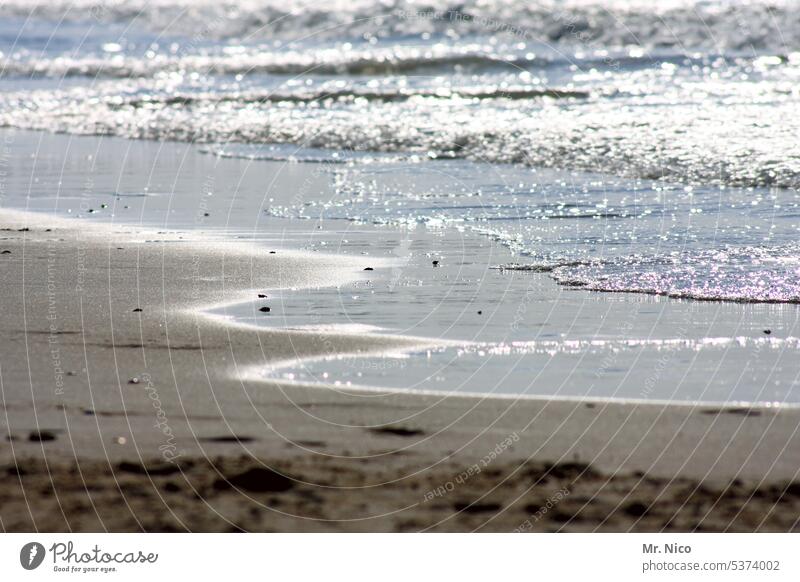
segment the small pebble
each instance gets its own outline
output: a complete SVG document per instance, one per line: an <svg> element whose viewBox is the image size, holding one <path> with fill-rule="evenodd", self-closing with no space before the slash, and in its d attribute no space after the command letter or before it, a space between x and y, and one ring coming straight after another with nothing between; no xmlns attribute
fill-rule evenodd
<svg viewBox="0 0 800 582"><path fill-rule="evenodd" d="M138 384L140 380L139 379L138 377L134 377L130 379L128 383L131 384Z"/></svg>
<svg viewBox="0 0 800 582"><path fill-rule="evenodd" d="M367 267L362 270L366 271L371 271L375 270L371 267Z"/></svg>
<svg viewBox="0 0 800 582"><path fill-rule="evenodd" d="M140 308L136 308L131 311L135 312L142 312L142 309Z"/></svg>
<svg viewBox="0 0 800 582"><path fill-rule="evenodd" d="M44 431L30 432L28 439L31 442L46 442L56 440L55 434L49 431L43 430Z"/></svg>
<svg viewBox="0 0 800 582"><path fill-rule="evenodd" d="M272 308L264 306L266 307L260 307L259 311L264 312L270 312Z"/></svg>
<svg viewBox="0 0 800 582"><path fill-rule="evenodd" d="M265 294L258 294L258 298L266 298L269 297Z"/></svg>
<svg viewBox="0 0 800 582"><path fill-rule="evenodd" d="M119 436L121 437L116 437L114 440L115 443L120 445L124 445L127 443L127 439L125 437Z"/></svg>
<svg viewBox="0 0 800 582"><path fill-rule="evenodd" d="M205 217L209 217L210 215L211 214L207 212L205 213L204 214Z"/></svg>
<svg viewBox="0 0 800 582"><path fill-rule="evenodd" d="M276 254L276 251L270 251L269 254Z"/></svg>
<svg viewBox="0 0 800 582"><path fill-rule="evenodd" d="M11 254L11 251L9 250L3 250L1 254Z"/></svg>
<svg viewBox="0 0 800 582"><path fill-rule="evenodd" d="M763 330L763 333L767 335L770 335L771 334L771 330L770 329L767 329Z"/></svg>
<svg viewBox="0 0 800 582"><path fill-rule="evenodd" d="M432 260L432 265L435 267L439 266L439 262L438 260L434 260L433 262Z"/></svg>
<svg viewBox="0 0 800 582"><path fill-rule="evenodd" d="M478 315L482 315L482 310L480 310L478 311L477 312Z"/></svg>

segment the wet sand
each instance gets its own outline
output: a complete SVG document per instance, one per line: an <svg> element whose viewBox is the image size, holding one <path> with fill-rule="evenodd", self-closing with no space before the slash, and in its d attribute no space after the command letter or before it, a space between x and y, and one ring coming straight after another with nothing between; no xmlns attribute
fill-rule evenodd
<svg viewBox="0 0 800 582"><path fill-rule="evenodd" d="M464 531L797 530L800 513L800 410L505 398L449 397L405 393L359 392L267 382L239 373L270 362L295 358L362 355L422 346L421 340L384 335L319 333L238 326L200 312L204 307L243 300L272 289L332 285L364 276L364 267L381 268L376 259L279 252L238 243L222 244L184 233L162 233L5 211L0 214L0 389L2 397L0 519L4 531L60 530L85 531L414 531L426 529Z"/></svg>

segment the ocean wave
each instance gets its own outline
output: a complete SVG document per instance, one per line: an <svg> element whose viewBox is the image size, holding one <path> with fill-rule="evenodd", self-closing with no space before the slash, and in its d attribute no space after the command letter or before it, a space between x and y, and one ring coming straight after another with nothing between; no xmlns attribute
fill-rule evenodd
<svg viewBox="0 0 800 582"><path fill-rule="evenodd" d="M299 92L267 91L255 91L231 94L219 93L207 93L160 96L156 95L140 98L128 98L109 103L109 107L114 110L129 108L164 107L207 105L211 103L233 103L243 106L253 104L276 103L287 103L308 104L328 100L343 101L363 100L373 102L392 102L405 101L416 97L442 99L507 99L514 100L547 98L552 99L585 99L590 96L589 92L566 89L548 88L508 87L504 88L473 88L437 90L407 89L372 91L360 89L335 89L303 90Z"/></svg>
<svg viewBox="0 0 800 582"><path fill-rule="evenodd" d="M589 291L644 294L702 301L719 301L745 303L800 303L800 248L795 245L777 245L773 247L751 247L712 249L695 249L665 254L643 255L637 254L606 259L584 260L565 259L533 260L527 263L512 263L494 266L495 270L546 273L561 285Z"/></svg>
<svg viewBox="0 0 800 582"><path fill-rule="evenodd" d="M462 35L503 35L542 42L576 44L596 43L606 46L644 45L689 48L796 48L800 42L800 13L790 0L765 0L752 2L693 0L602 2L598 0L468 0L422 3L410 0L333 0L323 3L307 0L288 3L276 0L128 0L7 0L0 5L0 15L7 17L27 17L31 15L52 20L91 20L99 22L132 22L165 34L182 34L205 39L236 37L261 38L380 38L437 34Z"/></svg>
<svg viewBox="0 0 800 582"><path fill-rule="evenodd" d="M338 165L351 163L368 164L380 163L382 164L413 161L408 156L343 150L330 150L318 148L303 148L288 144L216 144L209 147L201 147L200 152L222 158L299 163L326 164Z"/></svg>
<svg viewBox="0 0 800 582"><path fill-rule="evenodd" d="M592 265L592 261L574 260L554 260L552 261L521 263L507 263L490 267L494 270L505 271L515 271L541 273L551 273L557 269L565 267L575 267Z"/></svg>
<svg viewBox="0 0 800 582"><path fill-rule="evenodd" d="M218 55L196 55L177 57L160 55L147 59L132 57L72 57L12 59L1 60L0 69L5 77L14 76L31 78L44 77L136 78L157 76L161 74L198 72L209 75L243 75L266 74L299 75L370 75L399 74L428 69L451 68L484 69L499 67L528 68L546 66L546 61L508 55L504 57L467 51L458 48L429 50L409 47L393 47L385 50L375 49L363 51L356 48L338 50L333 48L277 51L258 51L234 56Z"/></svg>
<svg viewBox="0 0 800 582"><path fill-rule="evenodd" d="M800 303L800 247L794 244L765 247L730 247L718 249L696 249L659 255L634 255L609 260L557 266L548 271L559 284L593 291L639 293L682 299L752 303Z"/></svg>
<svg viewBox="0 0 800 582"><path fill-rule="evenodd" d="M62 57L43 59L6 59L0 62L0 69L5 77L14 76L31 78L44 77L137 78L177 72L184 73L198 72L209 75L244 75L267 74L298 75L373 75L401 74L417 71L447 69L485 70L495 68L529 69L547 67L551 61L541 58L471 53L462 49L438 50L436 55L424 49L393 47L386 50L373 50L363 53L357 49L345 51L330 49L309 49L298 52L292 51L231 56L198 55L175 58L162 55L151 59L87 57L78 58ZM589 61L585 66L592 66L593 62Z"/></svg>
<svg viewBox="0 0 800 582"><path fill-rule="evenodd" d="M278 96L274 99L294 101L275 103L267 92L235 94L215 93L174 97L174 89L111 83L107 85L51 90L0 93L0 125L61 132L197 142L288 143L314 148L400 153L435 159L460 158L530 166L595 171L627 177L734 186L800 188L800 154L788 147L800 132L797 99L793 94L760 94L757 99L730 100L723 108L702 94L674 100L664 106L614 99L495 99L490 106L473 107L470 100L394 98L372 101L353 97L361 89L346 88L347 99L318 99L322 94L295 92L295 97ZM473 94L485 99L502 96L502 92L478 88ZM528 95L539 95L537 88Z"/></svg>
<svg viewBox="0 0 800 582"><path fill-rule="evenodd" d="M117 54L113 55L60 56L43 58L24 51L0 60L0 73L3 77L40 78L59 78L82 77L102 79L115 78L149 78L176 73L182 74L199 73L203 75L334 75L371 76L442 72L499 72L542 71L554 67L576 66L581 70L640 67L666 63L691 64L699 59L690 55L660 52L656 54L615 54L613 58L594 55L557 54L544 50L537 53L512 47L475 43L460 45L429 44L420 45L390 44L383 46L308 46L301 49L287 48L280 50L257 46L248 48L234 54L190 54L178 56L155 53L146 57Z"/></svg>
<svg viewBox="0 0 800 582"><path fill-rule="evenodd" d="M34 79L84 77L96 79L149 78L171 74L234 75L306 75L379 76L449 72L465 73L496 73L545 72L552 69L574 67L578 71L608 70L615 71L668 65L683 66L703 66L713 61L718 69L724 64L751 63L756 57L751 54L693 54L666 49L644 52L637 49L585 53L580 51L556 51L548 47L475 41L452 44L429 42L387 42L376 45L365 43L330 43L322 45L286 46L278 48L263 45L210 48L187 47L178 55L154 51L144 56L124 53L41 56L31 49L17 49L4 57L0 52L0 75L6 78L15 77ZM793 58L784 54L771 56L786 64Z"/></svg>

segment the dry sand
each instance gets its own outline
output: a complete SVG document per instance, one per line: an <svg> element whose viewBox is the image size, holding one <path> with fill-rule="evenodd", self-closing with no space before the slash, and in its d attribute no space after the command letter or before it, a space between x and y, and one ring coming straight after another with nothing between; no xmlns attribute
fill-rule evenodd
<svg viewBox="0 0 800 582"><path fill-rule="evenodd" d="M800 409L752 408L439 396L403 393L355 392L261 381L250 372L257 366L291 358L373 353L418 346L419 340L381 335L341 335L242 327L202 314L202 307L250 298L269 289L333 284L361 276L368 263L352 258L281 252L204 239L187 233L162 233L5 211L0 214L0 439L0 526L6 531L440 531L797 530L800 513Z"/></svg>

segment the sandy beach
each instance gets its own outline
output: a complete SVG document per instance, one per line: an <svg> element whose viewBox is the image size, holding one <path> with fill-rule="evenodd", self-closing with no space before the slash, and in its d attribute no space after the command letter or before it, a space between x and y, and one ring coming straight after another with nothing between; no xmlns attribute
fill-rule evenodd
<svg viewBox="0 0 800 582"><path fill-rule="evenodd" d="M268 381L245 372L272 362L319 357L344 359L422 347L432 341L382 334L342 334L250 327L205 314L212 306L241 300L275 291L335 285L365 277L364 268L383 268L375 258L278 251L237 241L211 245L199 235L103 224L6 210L0 213L0 388L2 394L0 528L9 531L796 531L800 514L800 410L794 407L681 405L598 400L431 395L397 392L351 390Z"/></svg>

